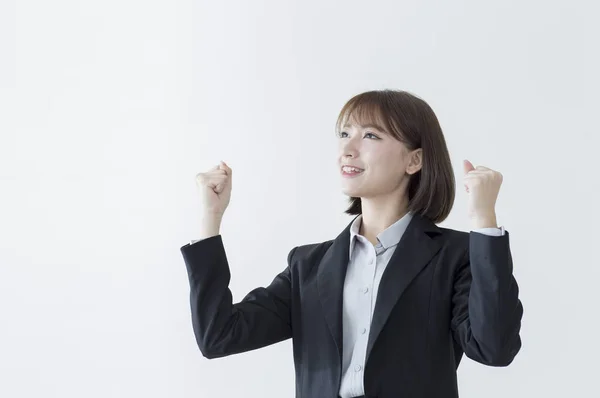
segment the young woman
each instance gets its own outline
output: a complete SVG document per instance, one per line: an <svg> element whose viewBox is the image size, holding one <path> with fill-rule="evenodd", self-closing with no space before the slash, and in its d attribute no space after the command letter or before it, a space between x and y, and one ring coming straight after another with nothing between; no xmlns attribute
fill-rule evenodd
<svg viewBox="0 0 600 398"><path fill-rule="evenodd" d="M463 185L468 193L468 215L472 228L470 233L436 226L448 216L455 198L455 177L442 131L433 110L422 99L403 91L382 90L363 93L351 98L341 111L336 126L339 143L338 164L344 192L351 200L346 213L356 216L336 238L320 243L294 247L289 253L287 266L268 287L252 290L241 302L233 303L229 288L230 272L219 226L230 198L233 171L224 163L196 176L204 208L201 239L181 248L189 277L193 326L199 348L206 358L216 358L251 350L293 338L297 398L375 397L384 398L415 397L458 398L456 370L463 355L488 366L508 366L521 348L520 329L523 309L513 271L508 232L496 225L495 204L503 177L499 172L464 161Z"/></svg>

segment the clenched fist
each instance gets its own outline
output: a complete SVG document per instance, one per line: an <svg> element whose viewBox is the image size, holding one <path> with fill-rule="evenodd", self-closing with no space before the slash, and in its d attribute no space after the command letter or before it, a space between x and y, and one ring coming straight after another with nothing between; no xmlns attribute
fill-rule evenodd
<svg viewBox="0 0 600 398"><path fill-rule="evenodd" d="M496 221L495 205L503 179L502 173L483 166L474 167L470 161L464 159L463 164L465 174L463 180L466 191L469 195L468 202L468 213L469 217L472 221L472 228L483 228L490 227L497 228Z"/></svg>
<svg viewBox="0 0 600 398"><path fill-rule="evenodd" d="M196 182L200 192L200 197L203 215L218 216L222 217L229 203L232 189L232 170L221 160L220 164L203 173L196 174Z"/></svg>

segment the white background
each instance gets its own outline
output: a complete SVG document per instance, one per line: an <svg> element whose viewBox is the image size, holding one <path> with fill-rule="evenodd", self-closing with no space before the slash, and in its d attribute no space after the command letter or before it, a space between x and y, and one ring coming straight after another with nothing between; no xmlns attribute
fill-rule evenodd
<svg viewBox="0 0 600 398"><path fill-rule="evenodd" d="M254 287L267 285L286 265L286 255L293 246L333 239L352 219L343 213L347 203L339 188L334 121L345 100L365 90L388 88L407 90L425 99L437 114L447 139L458 182L462 177L462 158L503 172L504 180L497 204L498 221L510 232L514 265L524 307L521 352L508 368L485 367L464 357L459 370L461 397L597 397L600 347L599 299L600 191L597 161L600 142L597 119L599 80L597 5L590 1L282 1L50 1L2 0L0 7L0 397L293 397L294 381L291 340L245 354L211 361L203 358L194 342L189 309L189 287L180 248L197 236L199 209L194 175L224 160L233 168L233 196L221 230L232 270L231 288L236 302ZM443 226L467 231L466 195L460 183L453 212Z"/></svg>

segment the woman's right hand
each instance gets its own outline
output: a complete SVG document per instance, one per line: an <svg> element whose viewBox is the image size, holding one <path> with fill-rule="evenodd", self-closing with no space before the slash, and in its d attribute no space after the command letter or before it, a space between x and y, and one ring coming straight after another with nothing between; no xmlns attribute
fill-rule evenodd
<svg viewBox="0 0 600 398"><path fill-rule="evenodd" d="M200 197L203 215L208 216L222 217L230 201L232 186L232 170L221 160L220 164L210 169L206 172L196 174L196 180L197 186L200 192Z"/></svg>

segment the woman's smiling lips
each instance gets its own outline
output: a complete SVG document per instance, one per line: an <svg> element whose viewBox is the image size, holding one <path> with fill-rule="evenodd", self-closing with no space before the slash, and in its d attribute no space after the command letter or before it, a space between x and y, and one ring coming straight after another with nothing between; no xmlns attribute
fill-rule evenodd
<svg viewBox="0 0 600 398"><path fill-rule="evenodd" d="M353 166L343 165L341 169L342 176L347 177L355 177L361 174L365 171L364 170Z"/></svg>

